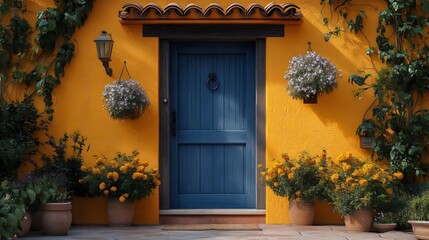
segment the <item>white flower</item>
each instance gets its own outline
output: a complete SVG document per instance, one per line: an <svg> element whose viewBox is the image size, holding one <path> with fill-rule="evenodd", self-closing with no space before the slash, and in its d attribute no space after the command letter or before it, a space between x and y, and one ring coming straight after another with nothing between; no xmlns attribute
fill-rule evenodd
<svg viewBox="0 0 429 240"><path fill-rule="evenodd" d="M289 64L288 71L285 72L284 78L288 80L288 85L287 92L294 98L303 99L315 94L329 93L335 88L337 87L337 76L341 77L340 71L331 63L325 58L312 51L308 51L305 56L300 55L292 58Z"/></svg>
<svg viewBox="0 0 429 240"><path fill-rule="evenodd" d="M111 84L107 84L102 94L105 102L103 106L106 110L108 110L111 117L115 119L134 119L138 117L143 114L146 107L150 105L150 101L147 97L145 90L141 87L140 87L138 82L133 80L117 80Z"/></svg>

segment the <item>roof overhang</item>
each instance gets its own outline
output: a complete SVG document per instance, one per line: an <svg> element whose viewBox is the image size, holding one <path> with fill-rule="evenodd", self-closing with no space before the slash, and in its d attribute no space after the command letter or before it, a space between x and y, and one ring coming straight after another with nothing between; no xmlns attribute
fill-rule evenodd
<svg viewBox="0 0 429 240"><path fill-rule="evenodd" d="M214 3L209 4L206 9L196 4L188 4L184 9L178 3L170 3L163 8L155 3L149 3L144 6L134 3L128 3L123 5L123 9L119 13L120 22L123 24L170 24L172 20L176 23L189 23L193 24L200 23L244 24L248 23L253 24L271 24L275 23L290 24L300 24L302 21L302 13L298 11L300 8L294 4L286 3L279 4L275 3L268 3L265 7L257 3L250 4L246 7L238 3L234 3L230 5L225 9L218 4Z"/></svg>

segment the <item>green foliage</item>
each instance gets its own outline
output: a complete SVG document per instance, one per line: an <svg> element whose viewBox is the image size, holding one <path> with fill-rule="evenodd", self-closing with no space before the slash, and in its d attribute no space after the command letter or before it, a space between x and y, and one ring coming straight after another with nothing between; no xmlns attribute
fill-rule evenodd
<svg viewBox="0 0 429 240"><path fill-rule="evenodd" d="M0 239L12 239L16 234L20 232L20 223L24 216L25 209L25 205L19 195L14 192L16 192L10 182L6 181L2 181L0 184L0 235Z"/></svg>
<svg viewBox="0 0 429 240"><path fill-rule="evenodd" d="M375 101L368 109L373 111L370 117L365 116L362 123L357 132L366 127L369 121L373 123L375 140L373 147L373 158L380 160L388 160L392 171L400 171L405 173L407 182L414 182L419 175L426 174L427 168L421 162L422 157L426 152L426 148L429 138L429 110L422 105L429 91L429 48L426 37L429 30L429 1L399 0L386 0L386 8L380 10L378 18L377 35L375 40L377 47L370 46L366 53L370 56L377 51L379 59L386 65L380 70L375 69L379 75L373 77L368 74L354 74L349 77L349 81L362 87L356 94L371 89L375 97ZM366 37L363 31L364 26L362 10L353 16L349 12L352 7L355 11L359 6L359 1L354 0L329 0L320 3L339 13L348 24L349 29ZM323 20L326 25L327 20Z"/></svg>
<svg viewBox="0 0 429 240"><path fill-rule="evenodd" d="M53 152L49 154L43 154L42 159L44 164L42 167L35 170L35 174L40 178L46 177L56 186L50 186L50 188L55 189L56 195L54 194L49 198L58 198L57 201L64 199L70 199L72 194L75 193L79 195L85 195L84 189L82 187L79 183L79 179L83 178L83 172L80 170L83 162L82 153L84 149L86 138L76 132L72 134L65 133L57 142L54 137L50 137L46 144L53 148ZM72 145L68 146L68 141L71 141Z"/></svg>
<svg viewBox="0 0 429 240"><path fill-rule="evenodd" d="M416 197L411 200L409 207L410 218L408 219L415 220L429 221L429 192L425 192L420 196Z"/></svg>
<svg viewBox="0 0 429 240"><path fill-rule="evenodd" d="M16 172L19 165L33 154L35 153L40 143L36 135L41 132L47 129L49 122L43 120L35 106L32 98L27 97L21 102L14 102L10 103L0 100L0 179L16 177Z"/></svg>

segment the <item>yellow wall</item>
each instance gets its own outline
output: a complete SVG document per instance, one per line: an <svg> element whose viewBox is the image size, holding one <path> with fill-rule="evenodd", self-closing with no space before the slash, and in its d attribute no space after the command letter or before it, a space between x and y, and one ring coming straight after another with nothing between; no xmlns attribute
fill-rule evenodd
<svg viewBox="0 0 429 240"><path fill-rule="evenodd" d="M79 131L87 137L91 147L89 152L85 154L85 161L89 164L95 160L91 156L95 154L104 154L109 157L118 151L139 150L143 159L148 161L152 166L157 167L159 162L158 69L158 38L142 38L142 27L137 25L121 25L117 16L123 4L129 2L137 2L144 5L147 1L111 0L97 0L86 24L76 32L74 38L77 43L76 55L71 64L66 69L66 75L55 92L55 118L50 130L55 135L60 135L64 132ZM346 33L341 38L334 38L328 43L323 41L323 33L328 31L322 23L319 0L308 1L289 1L299 6L304 16L302 25L285 25L285 38L267 38L266 111L267 122L266 129L266 156L268 166L273 158L280 158L282 153L287 152L293 156L304 150L315 153L326 147L329 155L334 156L345 151L350 151L357 155L369 157L369 151L360 149L355 131L371 101L371 94L359 99L354 98L352 93L353 87L347 83L347 76L356 69L372 67L365 53L367 42L361 37ZM312 42L312 49L334 62L338 68L343 70L343 77L339 82L338 88L332 94L320 96L316 105L304 105L301 101L292 99L285 91L287 82L282 77L292 56L306 53L308 40ZM104 109L101 95L104 85L118 79L124 61L126 59L130 75L144 86L152 103L145 115L134 121L120 121L111 119ZM80 224L107 223L104 198L89 199L74 198L73 223ZM115 40L111 64L113 71L113 77L106 76L101 63L97 58L93 40L100 34L101 30L107 30ZM158 224L159 195L156 191L152 196L138 203L135 220L136 224ZM273 196L271 191L267 189L267 223L288 223L287 200ZM316 223L340 223L339 217L332 213L326 204L318 204ZM371 21L366 27L369 39L374 39L375 26L377 19L374 14L374 8L370 7L366 9ZM215 1L225 7L234 2L230 0ZM207 6L211 0L197 1L202 6ZM170 1L158 0L159 6L165 6ZM180 0L176 2L184 6L191 1ZM245 7L254 0L240 1ZM258 1L264 6L269 0Z"/></svg>

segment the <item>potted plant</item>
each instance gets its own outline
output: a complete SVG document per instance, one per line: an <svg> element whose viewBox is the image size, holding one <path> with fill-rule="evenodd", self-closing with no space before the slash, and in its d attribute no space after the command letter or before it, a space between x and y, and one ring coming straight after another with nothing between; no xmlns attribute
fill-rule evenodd
<svg viewBox="0 0 429 240"><path fill-rule="evenodd" d="M341 77L340 71L330 61L313 51L307 51L306 56L299 55L294 57L290 60L289 65L284 77L288 82L287 92L295 99L300 99L304 100L304 103L317 103L317 95L332 92L337 86L337 77ZM312 99L314 101L308 101Z"/></svg>
<svg viewBox="0 0 429 240"><path fill-rule="evenodd" d="M19 193L20 190L13 187L10 181L5 180L0 183L0 204L1 208L0 213L0 239L11 239L21 232L21 221L24 217L25 209L25 205Z"/></svg>
<svg viewBox="0 0 429 240"><path fill-rule="evenodd" d="M81 170L83 160L82 153L86 138L77 132L70 134L66 133L58 141L54 137L50 137L46 144L54 149L52 153L42 155L43 166L39 167L36 165L34 176L41 186L42 191L39 198L41 214L39 215L41 224L44 232L48 235L66 235L71 225L72 218L71 209L72 209L71 200L73 193L84 194L78 180L84 176ZM71 146L68 145L69 141L73 142ZM69 146L72 153L68 154Z"/></svg>
<svg viewBox="0 0 429 240"><path fill-rule="evenodd" d="M291 159L287 154L282 154L282 161L275 161L271 167L267 168L263 168L259 166L262 170L261 174L262 176L261 182L272 190L278 196L289 198L289 213L292 224L305 225L309 225L313 224L314 218L314 201L323 198L322 174L326 171L326 151L323 151L321 156L312 156L306 152L301 153L298 158Z"/></svg>
<svg viewBox="0 0 429 240"><path fill-rule="evenodd" d="M115 226L126 225L130 225L133 219L134 213L134 201L148 197L156 187L160 185L160 176L157 168L149 168L148 162L140 162L138 151L133 151L130 155L118 152L113 159L108 159L104 156L97 157L95 166L91 167L87 167L83 166L82 168L86 174L80 181L88 190L94 196L104 195L109 199L108 204L108 208L109 224Z"/></svg>
<svg viewBox="0 0 429 240"><path fill-rule="evenodd" d="M381 233L394 230L397 225L397 218L396 213L392 212L388 212L378 211L375 217L374 216L373 226L374 230Z"/></svg>
<svg viewBox="0 0 429 240"><path fill-rule="evenodd" d="M356 134L359 135L360 141L360 147L365 149L369 149L372 148L372 144L374 139L374 135L376 130L376 125L375 127L374 122L369 119L363 119L361 124L358 127L356 131Z"/></svg>
<svg viewBox="0 0 429 240"><path fill-rule="evenodd" d="M416 197L415 197L410 201L409 206L409 222L412 226L413 231L417 239L429 239L429 192L427 191Z"/></svg>
<svg viewBox="0 0 429 240"><path fill-rule="evenodd" d="M389 201L389 196L393 195L393 190L394 182L401 180L403 177L403 173L397 172L392 174L387 171L387 165L377 164L369 161L365 161L353 156L350 152L349 153L339 155L332 163L330 170L330 180L331 182L329 194L331 198L331 203L335 211L344 217L346 228L352 231L370 231L372 224L374 210Z"/></svg>
<svg viewBox="0 0 429 240"><path fill-rule="evenodd" d="M105 103L104 105L105 109L109 112L110 116L115 119L135 119L144 113L145 109L151 104L144 89L140 87L138 81L130 80L117 80L110 84L106 85L102 94Z"/></svg>

